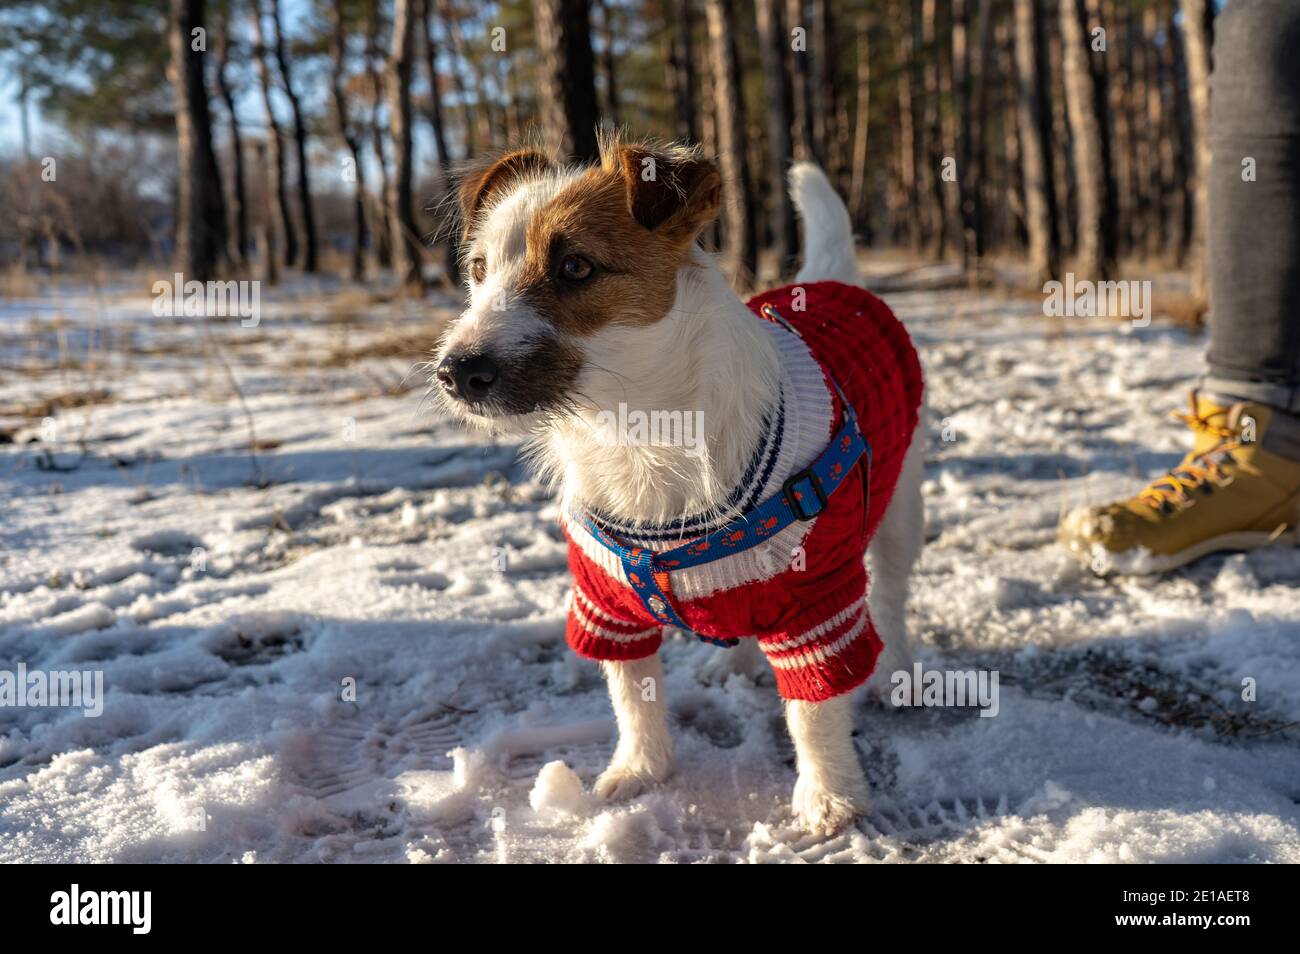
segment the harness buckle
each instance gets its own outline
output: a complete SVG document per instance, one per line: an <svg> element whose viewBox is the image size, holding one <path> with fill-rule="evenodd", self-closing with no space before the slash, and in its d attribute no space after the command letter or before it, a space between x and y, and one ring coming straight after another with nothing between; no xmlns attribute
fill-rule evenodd
<svg viewBox="0 0 1300 954"><path fill-rule="evenodd" d="M829 503L818 477L811 468L806 468L789 477L782 486L782 493L797 519L803 523L811 520L823 511ZM801 489L798 485L805 482L812 490L818 502L816 509L810 511L805 508L801 499Z"/></svg>

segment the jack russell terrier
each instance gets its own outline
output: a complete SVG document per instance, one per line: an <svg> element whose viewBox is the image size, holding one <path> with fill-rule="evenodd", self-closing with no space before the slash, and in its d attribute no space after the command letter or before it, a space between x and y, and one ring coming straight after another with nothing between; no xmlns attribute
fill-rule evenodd
<svg viewBox="0 0 1300 954"><path fill-rule="evenodd" d="M718 216L722 197L721 174L696 148L603 139L599 164L563 167L530 148L512 152L466 174L460 188L470 305L447 329L434 359L435 388L462 419L522 437L539 472L559 488L574 580L566 637L574 651L603 663L619 732L611 763L594 784L598 796L628 799L670 775L672 750L663 695L659 649L665 626L723 645L735 671L749 671L761 651L773 668L797 756L793 808L800 825L815 833L835 833L868 809L868 788L853 745L851 691L871 677L911 667L904 617L909 577L922 545L921 449L915 437L924 390L918 359L906 332L884 303L861 288L848 213L821 170L802 162L790 170L791 195L805 227L805 262L793 285L742 302L697 238ZM637 414L702 422L700 441L611 439L608 422ZM874 583L869 592L864 555L869 550Z"/></svg>

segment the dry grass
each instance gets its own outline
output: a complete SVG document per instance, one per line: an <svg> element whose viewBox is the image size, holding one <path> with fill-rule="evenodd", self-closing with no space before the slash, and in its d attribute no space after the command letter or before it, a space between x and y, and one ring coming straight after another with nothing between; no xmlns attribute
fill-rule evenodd
<svg viewBox="0 0 1300 954"><path fill-rule="evenodd" d="M285 362L285 366L293 368L318 367L340 368L356 362L375 359L400 358L414 363L427 358L437 336L414 336L407 332L395 332L372 338L356 345L343 344L335 346L324 354L303 354L297 355Z"/></svg>
<svg viewBox="0 0 1300 954"><path fill-rule="evenodd" d="M31 419L40 419L53 416L59 411L112 402L114 395L110 392L102 389L61 393L47 396L28 402L0 404L0 417L11 417Z"/></svg>

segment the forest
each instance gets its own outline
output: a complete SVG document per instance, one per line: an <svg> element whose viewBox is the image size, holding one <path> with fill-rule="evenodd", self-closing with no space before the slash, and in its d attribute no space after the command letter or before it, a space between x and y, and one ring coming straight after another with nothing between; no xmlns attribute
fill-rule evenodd
<svg viewBox="0 0 1300 954"><path fill-rule="evenodd" d="M824 166L847 199L861 240L927 260L959 262L966 281L978 284L998 259L1028 263L1031 288L1071 268L1098 281L1122 269L1187 269L1203 310L1206 132L1214 2L1191 0L548 0L490 3L461 0L171 0L166 12L147 0L3 0L0 4L0 61L16 92L22 137L2 154L0 260L12 277L74 267L168 265L194 278L237 275L273 282L290 270L391 282L405 294L458 283L452 191L459 168L517 143L540 141L556 156L581 162L594 156L598 128L619 127L632 136L696 142L719 161L728 194L721 220L708 237L741 287L791 274L799 235L782 180L792 160L810 158Z"/></svg>
<svg viewBox="0 0 1300 954"><path fill-rule="evenodd" d="M1234 390L1191 392L1208 367L1297 354L1289 305L1296 287L1295 95L1255 89L1300 80L1283 0L0 0L0 862L191 863L1295 863L1300 862L1300 550L1300 419ZM677 188L684 220L616 181L583 237L619 267L577 322L560 306L503 308L482 256L462 248L461 185L472 204L494 159L520 145L584 164L613 136L681 143L707 189ZM718 567L719 593L755 603L754 623L713 641L597 606L567 512L583 468L605 481L633 530L654 535L606 565L632 579L684 534L728 550L743 532L696 534L760 484L809 529L789 553L790 592L766 588L768 547ZM910 702L865 691L824 720L781 696L782 672L835 672L847 649L907 629L914 662L882 652L876 683L912 686ZM638 699L670 736L676 767L630 775L617 765ZM834 747L871 797L810 826L800 804L844 809L806 765ZM1118 923L1128 873L1071 899L1071 924ZM619 668L570 649L583 626L663 669ZM847 508L812 519L795 501L822 464ZM848 568L856 602L816 623L789 622L841 587L817 563ZM861 566L849 534L893 501L910 501ZM1038 877L1044 900L1013 908L1022 935L1062 909L1054 882ZM801 342L753 314L760 292L788 296ZM7 701L5 685L85 686L50 705ZM639 266L663 264L649 321L631 301ZM474 403L511 380L530 396L479 420ZM552 287L593 263L550 242ZM679 486L681 519L660 528L647 500ZM679 451L638 429L645 420L683 423ZM851 262L844 213L806 160L821 166L844 201L858 246ZM351 899L346 918L370 929L392 916ZM810 246L786 185L825 228ZM690 582L691 603L714 611L716 590ZM963 680L975 697L926 698ZM697 225L723 271L693 249ZM1237 146L1263 142L1259 172ZM157 915L191 916L160 893ZM42 904L10 906L44 924ZM665 754L663 734L634 750Z"/></svg>

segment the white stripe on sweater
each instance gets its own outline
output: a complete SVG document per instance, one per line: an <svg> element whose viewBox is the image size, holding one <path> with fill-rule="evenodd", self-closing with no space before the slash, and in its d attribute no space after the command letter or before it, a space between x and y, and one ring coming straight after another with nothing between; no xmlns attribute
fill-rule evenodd
<svg viewBox="0 0 1300 954"><path fill-rule="evenodd" d="M630 633L617 632L603 628L588 617L581 603L575 603L573 607L574 615L582 629L595 636L617 643L630 643L639 641L659 635L659 627Z"/></svg>
<svg viewBox="0 0 1300 954"><path fill-rule="evenodd" d="M769 662L773 668L785 670L802 668L822 664L840 652L862 633L867 621L867 616L865 612L860 615L857 623L836 640L824 646L816 646L792 656L769 658Z"/></svg>
<svg viewBox="0 0 1300 954"><path fill-rule="evenodd" d="M804 644L815 640L822 635L846 622L861 608L864 602L864 598L860 598L839 612L817 625L796 636L774 642L760 640L763 650L769 653L785 651L796 648Z"/></svg>
<svg viewBox="0 0 1300 954"><path fill-rule="evenodd" d="M592 616L604 622L620 626L633 627L638 625L635 621L620 619L607 612L593 602L575 580L573 586L574 595L581 603L583 608Z"/></svg>

